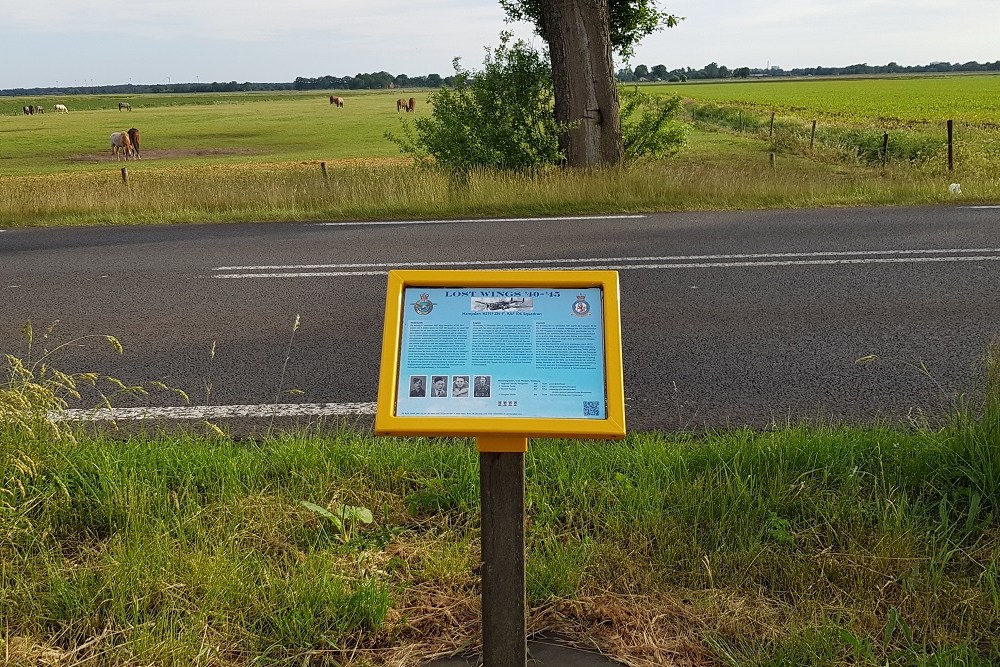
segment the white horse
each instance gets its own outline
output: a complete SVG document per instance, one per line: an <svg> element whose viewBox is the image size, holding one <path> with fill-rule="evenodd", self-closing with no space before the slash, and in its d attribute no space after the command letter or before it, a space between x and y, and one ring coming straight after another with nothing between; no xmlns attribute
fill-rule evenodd
<svg viewBox="0 0 1000 667"><path fill-rule="evenodd" d="M120 156L123 152L126 162L132 152L132 145L128 133L124 131L112 133L110 137L111 151L116 160L120 161Z"/></svg>
<svg viewBox="0 0 1000 667"><path fill-rule="evenodd" d="M55 104L54 107L54 111L57 112L68 112L68 110L66 106L62 104Z"/></svg>

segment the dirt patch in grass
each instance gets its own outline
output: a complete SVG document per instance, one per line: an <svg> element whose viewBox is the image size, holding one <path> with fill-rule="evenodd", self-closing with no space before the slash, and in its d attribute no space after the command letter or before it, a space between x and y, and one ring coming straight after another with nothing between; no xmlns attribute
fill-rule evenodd
<svg viewBox="0 0 1000 667"><path fill-rule="evenodd" d="M257 150L240 148L193 148L191 149L177 149L141 150L142 160L155 159L178 159L194 157L241 156L259 154ZM78 155L68 157L67 160L71 162L85 162L90 163L115 161L114 157L107 153Z"/></svg>

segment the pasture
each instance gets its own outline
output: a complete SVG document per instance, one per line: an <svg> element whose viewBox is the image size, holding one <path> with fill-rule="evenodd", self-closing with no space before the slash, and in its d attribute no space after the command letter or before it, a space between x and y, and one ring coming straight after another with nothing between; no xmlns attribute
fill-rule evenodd
<svg viewBox="0 0 1000 667"><path fill-rule="evenodd" d="M345 100L342 108L330 103L331 91L0 98L0 227L260 220L344 220L432 217L495 217L754 208L922 204L953 201L948 184L961 181L964 203L999 201L1000 109L993 101L1000 90L1000 76L965 76L867 80L818 80L646 86L645 91L690 97L688 143L675 157L628 168L580 172L552 170L542 174L475 173L461 189L443 173L417 169L386 136L431 113L430 90L332 91ZM108 136L134 126L142 131L142 161L129 161L127 185L110 151ZM956 171L947 172L944 116L956 118ZM877 160L883 132L892 126L889 161ZM821 118L815 150L810 144L809 119ZM774 136L769 136L766 120L771 109L779 112ZM416 97L414 113L403 113L397 99ZM22 113L24 105L43 105L49 112L30 116ZM65 103L69 113L51 113L55 103ZM123 100L132 106L130 113L117 110ZM882 104L874 118L861 114Z"/></svg>
<svg viewBox="0 0 1000 667"><path fill-rule="evenodd" d="M401 115L394 106L398 91L365 91L340 93L345 101L343 109L330 104L327 91L310 91L306 93L266 93L146 95L128 97L132 112L118 112L119 96L63 96L42 100L38 98L3 98L0 102L0 134L3 138L3 158L0 162L0 175L27 175L99 171L112 166L107 137L113 132L138 127L144 136L144 169L197 165L400 157L397 146L383 137L387 130L398 131ZM49 113L25 117L20 109L26 104L43 104ZM418 98L415 114L427 113L426 92L406 94ZM69 113L55 114L50 112L57 99L68 107Z"/></svg>

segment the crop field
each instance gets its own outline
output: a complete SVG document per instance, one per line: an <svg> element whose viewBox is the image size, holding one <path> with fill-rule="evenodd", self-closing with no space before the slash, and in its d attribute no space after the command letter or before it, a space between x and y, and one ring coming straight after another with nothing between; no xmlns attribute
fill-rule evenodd
<svg viewBox="0 0 1000 667"><path fill-rule="evenodd" d="M810 118L833 119L857 123L878 122L890 126L904 126L916 123L940 123L952 118L957 123L987 126L1000 126L1000 75L961 75L893 78L840 79L836 78L776 81L764 80L743 82L659 84L647 87L650 92L681 95L702 103L730 104Z"/></svg>
<svg viewBox="0 0 1000 667"><path fill-rule="evenodd" d="M759 80L723 83L692 83L653 85L645 89L657 95L682 95L691 121L706 129L749 133L766 140L775 154L798 154L829 163L858 162L872 166L902 168L954 177L995 173L1000 149L1000 75L966 75L899 78ZM950 160L948 121L952 121Z"/></svg>

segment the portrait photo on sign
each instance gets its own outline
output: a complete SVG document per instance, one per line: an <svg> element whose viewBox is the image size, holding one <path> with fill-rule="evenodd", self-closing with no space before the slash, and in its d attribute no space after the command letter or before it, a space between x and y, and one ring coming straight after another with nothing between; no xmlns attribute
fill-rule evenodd
<svg viewBox="0 0 1000 667"><path fill-rule="evenodd" d="M486 375L476 375L474 382L474 397L491 397L491 377Z"/></svg>
<svg viewBox="0 0 1000 667"><path fill-rule="evenodd" d="M452 397L469 397L469 376L465 375L458 375L453 377L452 382Z"/></svg>
<svg viewBox="0 0 1000 667"><path fill-rule="evenodd" d="M448 376L441 375L432 376L431 397L448 397Z"/></svg>
<svg viewBox="0 0 1000 667"><path fill-rule="evenodd" d="M418 376L411 376L409 387L409 397L426 397L426 376L420 375Z"/></svg>

